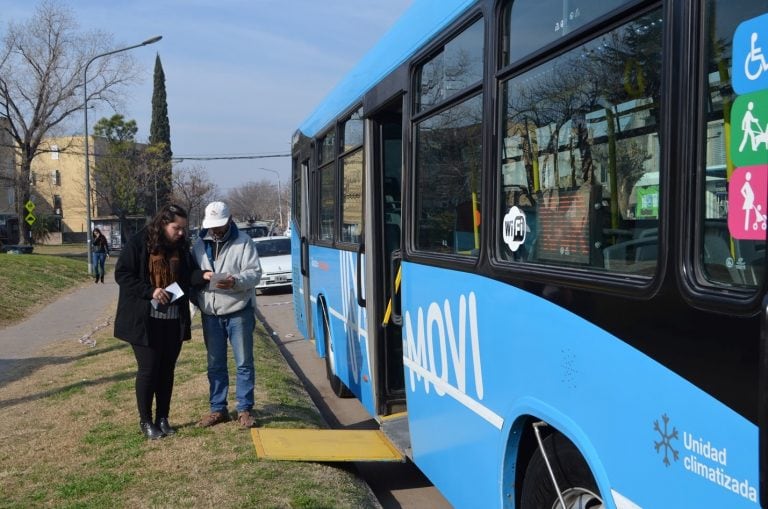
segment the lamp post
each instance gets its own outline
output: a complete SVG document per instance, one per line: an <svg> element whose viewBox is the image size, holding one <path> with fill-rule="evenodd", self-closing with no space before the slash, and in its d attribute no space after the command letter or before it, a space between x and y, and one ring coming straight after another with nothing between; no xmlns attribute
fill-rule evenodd
<svg viewBox="0 0 768 509"><path fill-rule="evenodd" d="M256 169L267 171L276 174L278 185L278 206L279 224L282 231L283 228L282 214L281 207L281 199L282 201L281 193L281 189L280 176L278 171L271 169L261 167Z"/></svg>
<svg viewBox="0 0 768 509"><path fill-rule="evenodd" d="M127 51L139 47L155 43L162 39L162 36L156 36L138 44L96 55L86 62L83 73L84 123L84 141L85 163L86 210L86 228L88 267L88 271L89 275L93 274L92 250L91 227L91 189L90 180L88 128L87 83L87 72L88 68L93 61L99 58L117 53Z"/></svg>

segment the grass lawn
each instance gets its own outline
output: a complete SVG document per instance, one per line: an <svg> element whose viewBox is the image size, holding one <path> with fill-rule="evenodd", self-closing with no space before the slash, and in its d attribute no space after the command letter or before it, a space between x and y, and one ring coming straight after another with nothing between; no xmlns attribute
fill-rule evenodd
<svg viewBox="0 0 768 509"><path fill-rule="evenodd" d="M170 421L179 428L176 436L147 442L139 432L134 387L136 364L130 346L111 337L111 325L95 332L96 346L91 349L75 341L53 344L14 372L10 381L0 386L0 508L56 507L73 508L130 508L139 507L356 508L379 507L367 486L343 465L316 463L260 461L256 456L250 433L232 422L201 430L194 425L208 409L205 349L198 317L193 324L193 340L185 343L178 361ZM324 425L304 388L260 323L256 330L255 351L257 373L255 414L263 427L314 428ZM0 321L28 311L26 303L48 299L88 278L84 260L36 254L32 255L0 255L0 288ZM232 385L229 400L235 402ZM230 364L230 380L235 368Z"/></svg>
<svg viewBox="0 0 768 509"><path fill-rule="evenodd" d="M90 279L87 273L87 264L85 256L79 257L39 254L12 254L0 253L0 289L0 328L26 317L61 294Z"/></svg>

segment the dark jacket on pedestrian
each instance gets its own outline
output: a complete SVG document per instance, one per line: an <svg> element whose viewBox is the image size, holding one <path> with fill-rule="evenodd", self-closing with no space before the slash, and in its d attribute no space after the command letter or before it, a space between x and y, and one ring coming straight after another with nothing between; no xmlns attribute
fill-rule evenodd
<svg viewBox="0 0 768 509"><path fill-rule="evenodd" d="M124 247L115 266L115 279L119 286L119 295L114 328L114 336L132 344L149 345L147 329L149 320L152 295L155 288L149 279L149 254L147 246L147 228L140 230ZM181 340L191 340L191 320L189 306L189 298L192 281L197 285L205 284L201 272L196 266L188 250L182 249L177 283L185 294L178 300Z"/></svg>
<svg viewBox="0 0 768 509"><path fill-rule="evenodd" d="M102 253L109 254L109 244L106 238L102 233L97 237L95 237L92 243L92 253Z"/></svg>

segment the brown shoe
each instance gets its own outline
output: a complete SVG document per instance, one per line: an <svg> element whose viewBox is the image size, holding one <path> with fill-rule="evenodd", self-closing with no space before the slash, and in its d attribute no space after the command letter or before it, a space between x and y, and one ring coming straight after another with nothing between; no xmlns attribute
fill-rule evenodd
<svg viewBox="0 0 768 509"><path fill-rule="evenodd" d="M206 415L197 423L198 427L209 427L221 423L229 421L230 419L229 413L226 411L217 411Z"/></svg>
<svg viewBox="0 0 768 509"><path fill-rule="evenodd" d="M238 421L241 427L246 428L253 428L256 424L255 418L252 416L250 411L239 411L238 414Z"/></svg>

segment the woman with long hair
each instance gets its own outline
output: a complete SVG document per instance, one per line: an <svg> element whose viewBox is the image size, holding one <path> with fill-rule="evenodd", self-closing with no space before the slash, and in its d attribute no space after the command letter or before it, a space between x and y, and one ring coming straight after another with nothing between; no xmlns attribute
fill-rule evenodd
<svg viewBox="0 0 768 509"><path fill-rule="evenodd" d="M170 204L164 206L146 227L138 232L123 248L115 268L115 279L119 286L119 296L114 331L115 337L129 342L133 349L138 367L136 378L136 395L141 431L147 439L158 439L176 432L168 421L173 386L175 366L183 341L191 339L190 317L188 296L193 279L199 285L202 281L202 274L195 266L190 254L186 236L187 214L183 208ZM153 400L155 404L154 420L152 410Z"/></svg>
<svg viewBox="0 0 768 509"><path fill-rule="evenodd" d="M95 277L95 283L99 282L104 283L105 267L105 263L106 259L109 255L109 244L99 228L94 228L92 236L91 248L92 252L92 261Z"/></svg>

